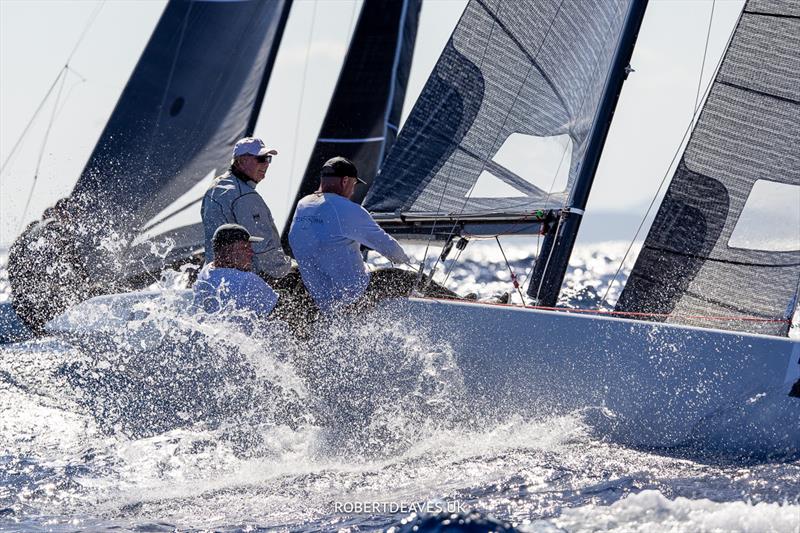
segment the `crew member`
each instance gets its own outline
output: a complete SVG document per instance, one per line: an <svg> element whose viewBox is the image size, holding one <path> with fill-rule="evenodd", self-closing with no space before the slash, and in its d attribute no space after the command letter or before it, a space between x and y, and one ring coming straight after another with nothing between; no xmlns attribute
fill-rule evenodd
<svg viewBox="0 0 800 533"><path fill-rule="evenodd" d="M215 259L212 240L217 228L225 224L238 224L246 228L252 236L259 237L259 241L253 244L253 271L269 280L283 278L291 270L291 260L283 251L280 244L280 237L270 210L261 196L255 189L256 185L264 179L273 157L278 151L267 148L261 139L246 137L235 143L230 170L215 179L203 198L201 212L205 235L206 265Z"/></svg>
<svg viewBox="0 0 800 533"><path fill-rule="evenodd" d="M72 305L103 292L90 279L79 248L76 227L72 211L76 207L65 199L61 199L52 207L45 209L42 219L30 223L10 247L7 267L12 296L12 305L17 314L32 332L41 335L45 323Z"/></svg>
<svg viewBox="0 0 800 533"><path fill-rule="evenodd" d="M278 301L278 294L261 278L252 272L254 254L253 245L263 242L263 238L252 236L245 227L235 224L224 224L217 229L212 238L212 248L214 255L214 260L203 267L193 287L195 306L209 313L233 309L251 311L259 317L266 317L271 313Z"/></svg>
<svg viewBox="0 0 800 533"><path fill-rule="evenodd" d="M362 299L369 302L381 298L408 295L418 278L415 272L393 268L369 273L363 260L360 249L362 245L378 252L394 263L407 264L410 260L400 244L383 230L363 207L350 200L357 183L361 182L354 164L344 157L333 157L322 166L319 190L301 199L298 203L289 234L289 242L300 269L303 282L320 310L326 312L352 304ZM433 284L431 295L456 296L452 292Z"/></svg>

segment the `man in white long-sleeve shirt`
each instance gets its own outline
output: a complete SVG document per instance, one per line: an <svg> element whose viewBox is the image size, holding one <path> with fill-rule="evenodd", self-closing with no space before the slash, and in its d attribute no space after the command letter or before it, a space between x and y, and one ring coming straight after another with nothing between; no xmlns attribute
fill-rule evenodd
<svg viewBox="0 0 800 533"><path fill-rule="evenodd" d="M215 255L214 261L204 266L193 287L195 306L210 314L222 311L236 310L252 312L258 317L265 318L271 313L280 297L263 279L251 272L254 254L253 245L258 244L262 239L251 235L243 226L234 224L224 224L217 229L212 239L212 244Z"/></svg>
<svg viewBox="0 0 800 533"><path fill-rule="evenodd" d="M229 170L215 179L203 198L201 212L205 236L206 265L214 260L212 239L216 229L225 224L238 224L244 226L250 234L263 240L253 243L254 256L253 261L253 271L260 275L275 279L283 278L291 270L291 260L283 251L280 244L280 237L271 213L263 199L255 190L256 185L263 180L273 157L278 151L268 149L260 138L245 137L237 142L233 151L233 159Z"/></svg>
<svg viewBox="0 0 800 533"><path fill-rule="evenodd" d="M395 263L410 263L409 259L402 247L378 225L364 208L350 200L359 179L355 165L344 157L336 157L327 161L322 168L319 190L298 202L289 235L289 242L299 266L303 282L320 310L324 312L355 303L367 293L379 297L408 295L417 276L414 272L391 269L386 269L370 274L362 258L359 246L363 245L376 251Z"/></svg>

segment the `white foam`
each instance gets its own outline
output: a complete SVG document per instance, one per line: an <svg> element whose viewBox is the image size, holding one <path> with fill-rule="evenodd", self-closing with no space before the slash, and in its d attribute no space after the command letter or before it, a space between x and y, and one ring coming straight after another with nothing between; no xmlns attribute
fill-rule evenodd
<svg viewBox="0 0 800 533"><path fill-rule="evenodd" d="M537 521L527 525L522 529L538 532L570 531L574 533L588 531L650 532L658 531L702 533L722 532L762 533L766 532L783 533L796 533L800 527L800 506L795 504L765 503L749 503L742 501L718 503L704 498L695 500L683 497L669 499L657 490L646 490L637 494L633 494L610 505L589 505L565 510L560 517L551 520Z"/></svg>

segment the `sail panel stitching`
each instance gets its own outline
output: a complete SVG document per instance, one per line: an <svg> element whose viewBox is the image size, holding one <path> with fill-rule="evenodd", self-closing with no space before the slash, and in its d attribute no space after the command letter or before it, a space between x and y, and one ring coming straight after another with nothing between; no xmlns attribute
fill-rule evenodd
<svg viewBox="0 0 800 533"><path fill-rule="evenodd" d="M695 259L700 259L722 264L729 264L739 266L750 266L760 268L787 268L800 266L800 262L773 264L756 263L750 262L726 260L727 259L718 259L706 256L677 251L664 248L647 245L642 247L644 248L659 252L685 257Z"/></svg>
<svg viewBox="0 0 800 533"><path fill-rule="evenodd" d="M800 19L800 16L774 13L770 13L754 11L743 10L744 14L760 16L773 17L777 18Z"/></svg>
<svg viewBox="0 0 800 533"><path fill-rule="evenodd" d="M730 303L704 296L694 291L686 290L684 294L688 295L702 302L731 311L745 313L745 310L753 316L778 321L778 320L768 315L751 310L747 310L736 306ZM669 313L653 313L654 316L658 316L662 315L666 317L672 317L676 318L679 316ZM652 283L658 281L649 276L640 275L641 279ZM786 321L791 322L791 314L788 318L783 318L779 321Z"/></svg>
<svg viewBox="0 0 800 533"><path fill-rule="evenodd" d="M380 136L378 137L350 138L319 138L316 142L339 143L362 143L381 142L385 140L385 136Z"/></svg>
<svg viewBox="0 0 800 533"><path fill-rule="evenodd" d="M727 86L735 88L749 93L756 94L781 101L782 101L796 105L800 105L800 101L794 99L773 94L761 91L730 82L722 80L717 80L718 84Z"/></svg>

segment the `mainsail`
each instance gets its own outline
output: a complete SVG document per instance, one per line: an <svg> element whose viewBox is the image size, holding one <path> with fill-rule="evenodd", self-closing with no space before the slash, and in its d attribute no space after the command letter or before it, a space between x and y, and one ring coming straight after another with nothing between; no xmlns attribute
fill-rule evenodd
<svg viewBox="0 0 800 533"><path fill-rule="evenodd" d="M708 326L707 317L730 317L729 321L712 322L718 328L786 336L797 301L800 278L800 4L775 0L750 0L745 6L695 128L617 306L618 311L651 313L668 322Z"/></svg>
<svg viewBox="0 0 800 533"><path fill-rule="evenodd" d="M318 188L320 170L325 161L338 155L351 159L359 170L359 177L368 183L357 188L353 200L360 203L385 156L394 143L402 110L416 36L421 0L365 0L334 93L284 228L284 248L297 202Z"/></svg>
<svg viewBox="0 0 800 533"><path fill-rule="evenodd" d="M239 138L253 130L292 0L225 2L203 0L170 0L114 111L73 191L73 197L81 199L85 207L80 214L91 233L102 235L118 234L120 242L129 244L141 233L145 224L162 222L172 215L166 212L158 222L151 220L210 173L227 166L233 144ZM118 275L127 277L147 269L151 255L149 246L127 247ZM203 235L201 227L190 227L171 233L182 237L178 244L186 250L203 245Z"/></svg>
<svg viewBox="0 0 800 533"><path fill-rule="evenodd" d="M530 217L532 211L563 207L578 176L621 33L633 1L471 0L465 11L367 197L363 205L380 220L405 219L416 216L450 220L461 217L502 217L515 223ZM513 232L520 233L526 226L518 226Z"/></svg>

